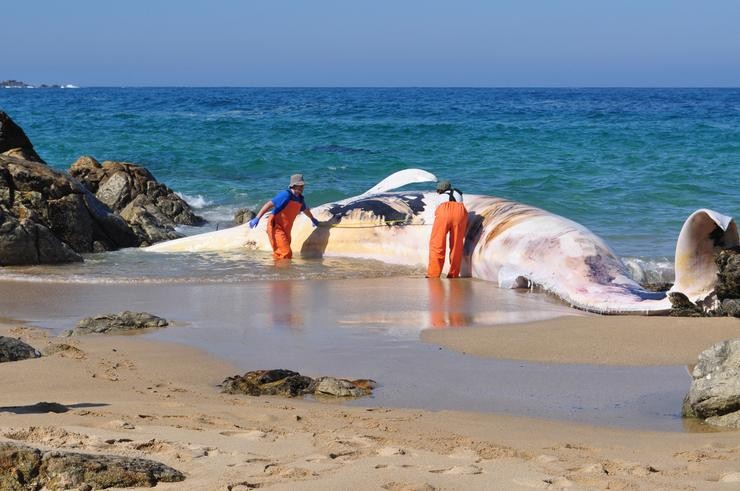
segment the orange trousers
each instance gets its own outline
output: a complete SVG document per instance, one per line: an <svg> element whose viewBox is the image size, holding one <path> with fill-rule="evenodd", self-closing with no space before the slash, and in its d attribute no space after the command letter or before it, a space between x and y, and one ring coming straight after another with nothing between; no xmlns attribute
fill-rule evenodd
<svg viewBox="0 0 740 491"><path fill-rule="evenodd" d="M273 259L292 259L291 238L291 232L294 220L301 211L301 204L294 201L290 201L285 208L280 211L277 215L270 216L267 226L267 234L273 250Z"/></svg>
<svg viewBox="0 0 740 491"><path fill-rule="evenodd" d="M444 202L437 207L429 245L429 259L427 277L432 278L440 277L445 261L446 243L447 234L449 233L449 254L450 266L447 278L459 278L462 260L464 240L467 226L468 214L464 204L456 202Z"/></svg>

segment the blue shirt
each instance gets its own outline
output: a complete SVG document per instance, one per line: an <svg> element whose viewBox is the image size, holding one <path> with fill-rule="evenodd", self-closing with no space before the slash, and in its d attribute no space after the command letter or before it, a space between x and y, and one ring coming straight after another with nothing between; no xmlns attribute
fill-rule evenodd
<svg viewBox="0 0 740 491"><path fill-rule="evenodd" d="M273 215L275 215L279 213L287 206L290 201L295 201L301 203L301 213L306 209L305 201L303 195L298 196L289 190L285 190L278 193L271 201L274 204Z"/></svg>

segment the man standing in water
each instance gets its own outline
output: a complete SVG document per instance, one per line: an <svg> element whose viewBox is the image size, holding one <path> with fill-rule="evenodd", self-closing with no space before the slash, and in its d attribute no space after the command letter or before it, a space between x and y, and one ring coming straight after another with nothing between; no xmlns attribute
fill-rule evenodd
<svg viewBox="0 0 740 491"><path fill-rule="evenodd" d="M306 206L303 194L305 184L302 174L293 174L290 179L289 188L279 193L273 198L265 203L255 217L249 223L249 228L255 228L263 215L273 209L272 214L268 220L267 229L268 236L273 250L273 259L292 259L291 240L291 232L294 221L298 214L303 212L312 222L316 228L319 223Z"/></svg>
<svg viewBox="0 0 740 491"><path fill-rule="evenodd" d="M447 278L459 278L463 252L464 239L467 227L468 213L463 203L462 193L453 187L449 181L443 180L438 183L436 190L443 200L435 209L435 218L429 244L429 261L427 273L427 278L439 278L444 265L446 248L446 237L449 232L449 251L450 266Z"/></svg>

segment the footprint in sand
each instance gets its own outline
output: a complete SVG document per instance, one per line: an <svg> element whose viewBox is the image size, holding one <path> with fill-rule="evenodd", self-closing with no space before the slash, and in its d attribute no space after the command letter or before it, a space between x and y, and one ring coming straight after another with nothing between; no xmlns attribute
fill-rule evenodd
<svg viewBox="0 0 740 491"><path fill-rule="evenodd" d="M406 483L390 482L380 486L384 489L388 491L435 491L438 489L433 486L427 483Z"/></svg>
<svg viewBox="0 0 740 491"><path fill-rule="evenodd" d="M435 469L428 471L431 473L441 474L456 475L476 475L482 473L482 468L478 466L474 465L466 465L462 466L455 466L448 468L439 469Z"/></svg>
<svg viewBox="0 0 740 491"><path fill-rule="evenodd" d="M229 437L235 437L244 439L248 440L257 441L264 438L268 435L264 432L259 430L254 430L250 431L223 431L218 434Z"/></svg>

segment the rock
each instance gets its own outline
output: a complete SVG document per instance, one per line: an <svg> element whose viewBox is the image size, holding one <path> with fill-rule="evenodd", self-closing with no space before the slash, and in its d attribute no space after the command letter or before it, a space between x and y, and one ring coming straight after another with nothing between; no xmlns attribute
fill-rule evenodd
<svg viewBox="0 0 740 491"><path fill-rule="evenodd" d="M41 163L45 163L35 151L32 144L23 130L4 112L0 111L0 154L3 154L22 159Z"/></svg>
<svg viewBox="0 0 740 491"><path fill-rule="evenodd" d="M722 314L727 316L734 317L740 317L740 299L735 298L731 299L727 298L722 301L720 309Z"/></svg>
<svg viewBox="0 0 740 491"><path fill-rule="evenodd" d="M73 178L50 168L43 163L0 155L0 265L49 264L78 261L82 261L81 253L135 246L139 245L139 240L123 219L113 213L85 188Z"/></svg>
<svg viewBox="0 0 740 491"><path fill-rule="evenodd" d="M184 480L185 476L177 470L160 463L145 459L53 451L44 451L24 445L8 442L0 442L0 490L34 490L42 488L51 490L70 489L101 489L113 487L153 487L159 482L179 482Z"/></svg>
<svg viewBox="0 0 740 491"><path fill-rule="evenodd" d="M731 299L740 299L740 246L720 251L715 257L715 262L718 268L718 277L715 289L717 296L720 300Z"/></svg>
<svg viewBox="0 0 740 491"><path fill-rule="evenodd" d="M689 392L684 400L682 412L685 417L694 417L705 419L707 423L718 425L737 427L740 420L740 338L734 339L717 343L699 355L699 360L692 373L693 380Z"/></svg>
<svg viewBox="0 0 740 491"><path fill-rule="evenodd" d="M358 397L370 394L376 385L374 381L364 379L352 381L330 377L321 377L317 379L313 379L290 370L277 369L275 370L261 370L248 372L242 376L235 376L225 379L222 385L222 392L233 394L244 394L256 396L263 395L281 395L291 397L309 394L340 397Z"/></svg>
<svg viewBox="0 0 740 491"><path fill-rule="evenodd" d="M679 292L670 292L668 295L672 305L670 316L679 317L703 317L705 314L702 309L690 301L687 296Z"/></svg>
<svg viewBox="0 0 740 491"><path fill-rule="evenodd" d="M0 336L0 362L9 362L41 357L41 353L31 346L18 339L4 336Z"/></svg>
<svg viewBox="0 0 740 491"><path fill-rule="evenodd" d="M122 216L144 244L150 244L164 240L168 240L182 236L174 230L176 225L202 225L206 220L194 214L190 206L167 186L158 182L147 169L139 165L130 163L106 161L102 165L92 157L82 156L69 169L70 174L76 178L103 203Z"/></svg>
<svg viewBox="0 0 740 491"><path fill-rule="evenodd" d="M228 377L222 384L222 392L233 394L245 394L254 396L267 395L281 395L291 397L307 394L312 392L314 388L314 381L310 378L289 370L279 369L275 370L266 370L250 371L241 376Z"/></svg>
<svg viewBox="0 0 740 491"><path fill-rule="evenodd" d="M241 208L236 212L234 216L234 220L235 224L240 225L249 221L256 217L256 213L253 211L245 208Z"/></svg>
<svg viewBox="0 0 740 491"><path fill-rule="evenodd" d="M85 318L78 322L74 328L64 333L67 336L95 334L114 334L122 332L143 329L164 327L168 325L168 321L160 317L144 312L137 312L126 311L116 314L105 314L97 316Z"/></svg>
<svg viewBox="0 0 740 491"><path fill-rule="evenodd" d="M323 377L317 380L317 384L315 390L315 395L328 395L338 397L360 397L369 394L372 389L365 389L348 380L331 377Z"/></svg>

